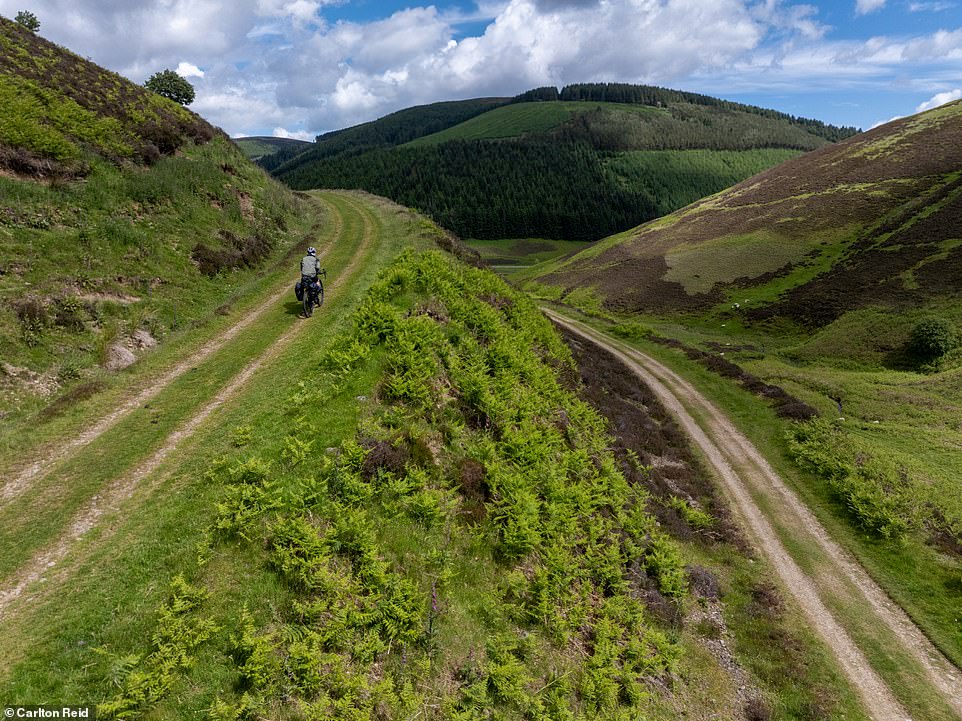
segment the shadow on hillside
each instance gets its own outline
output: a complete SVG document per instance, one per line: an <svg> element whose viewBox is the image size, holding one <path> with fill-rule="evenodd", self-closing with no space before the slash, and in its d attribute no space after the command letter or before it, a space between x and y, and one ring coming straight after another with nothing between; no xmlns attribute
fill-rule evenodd
<svg viewBox="0 0 962 721"><path fill-rule="evenodd" d="M918 371L920 363L918 358L904 345L892 349L883 357L882 364L886 369L898 371Z"/></svg>
<svg viewBox="0 0 962 721"><path fill-rule="evenodd" d="M284 304L285 311L287 315L295 315L293 316L301 315L303 308L301 303L296 301L289 301Z"/></svg>

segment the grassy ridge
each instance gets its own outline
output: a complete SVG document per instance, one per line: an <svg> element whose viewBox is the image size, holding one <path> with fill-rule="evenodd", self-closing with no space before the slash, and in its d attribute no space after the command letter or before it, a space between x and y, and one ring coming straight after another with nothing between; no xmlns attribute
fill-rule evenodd
<svg viewBox="0 0 962 721"><path fill-rule="evenodd" d="M623 560L602 551L622 529L630 535L616 544L634 543L657 587L670 596L684 594L684 577L671 543L658 533L610 462L597 469L590 457L605 453L598 418L561 388L544 362L522 350L532 343L563 364L566 353L543 319L491 276L460 268L435 255L407 256L382 276L352 322L328 347L320 379L293 387L283 422L288 432L255 441L250 427L236 429L234 458L215 464L208 481L217 492L216 510L188 583L175 579L152 633L155 642L134 655L107 657L82 683L108 698L100 708L105 715L136 709L213 709L226 717L244 708L277 712L290 707L365 718L378 707L391 716L441 704L444 714L470 718L491 710L514 718L538 708L543 715L567 717L569 703L599 709L640 704L647 695L636 677L664 672L678 654L672 643L646 621L643 606L626 595ZM380 402L363 401L359 435L345 434L335 455L323 450L343 425L316 424L304 407L356 409L355 396L378 377ZM584 622L598 628L587 664L559 651L581 634ZM571 423L563 433L540 412L562 403ZM454 394L441 408L432 399L438 378L448 378ZM220 585L242 567L247 592ZM534 561L539 569L532 580L521 570ZM603 582L608 600L597 607L598 592ZM567 562L557 555L587 548ZM120 684L111 691L110 668ZM603 481L607 493L590 489ZM527 400L517 406L519 388Z"/></svg>
<svg viewBox="0 0 962 721"><path fill-rule="evenodd" d="M412 141L406 145L413 147L438 144L453 140L473 140L507 138L520 136L530 133L542 133L556 128L572 118L574 114L581 113L601 107L614 108L640 114L658 113L656 109L644 107L618 106L607 103L565 102L546 103L516 103L496 108L445 130Z"/></svg>

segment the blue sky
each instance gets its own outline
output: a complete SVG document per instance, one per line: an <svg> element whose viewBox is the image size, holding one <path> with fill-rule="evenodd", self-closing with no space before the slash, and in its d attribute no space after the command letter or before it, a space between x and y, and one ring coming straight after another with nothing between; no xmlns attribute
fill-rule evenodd
<svg viewBox="0 0 962 721"><path fill-rule="evenodd" d="M395 0L9 0L0 0L0 13L10 18L20 9L31 9L41 20L41 34L140 83L160 68L178 68L198 89L194 109L235 136L256 134L312 138L315 134L363 122L412 105L450 99L514 94L536 86L600 80L646 83L695 91L863 129L962 96L962 0L853 0L805 2L786 0L492 0L424 3Z"/></svg>

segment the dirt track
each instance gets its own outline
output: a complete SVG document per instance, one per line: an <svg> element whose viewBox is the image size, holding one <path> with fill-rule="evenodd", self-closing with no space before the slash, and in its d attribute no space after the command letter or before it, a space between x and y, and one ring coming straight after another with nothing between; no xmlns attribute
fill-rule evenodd
<svg viewBox="0 0 962 721"><path fill-rule="evenodd" d="M690 384L661 363L590 328L551 311L545 311L554 322L572 332L603 347L622 361L669 409L714 468L742 524L779 575L786 590L794 597L815 630L832 650L847 677L860 694L867 710L878 721L903 721L910 717L886 684L872 668L862 651L826 606L821 586L838 583L855 585L864 598L865 612L886 626L922 668L931 687L962 719L962 675L928 640L904 613L847 553L835 543L804 504L790 490L745 436L713 405ZM773 500L781 518L791 518L793 532L807 535L832 562L836 578L819 578L818 584L801 569L782 543L771 523L752 496L761 492Z"/></svg>
<svg viewBox="0 0 962 721"><path fill-rule="evenodd" d="M0 591L0 618L10 605L29 587L58 565L82 536L100 523L105 514L117 511L135 492L149 490L163 480L154 474L176 449L194 433L211 414L238 394L257 371L278 357L309 323L298 319L259 356L253 359L208 401L204 403L166 439L162 445L136 467L101 490L74 516L56 541L38 552L5 582ZM61 453L41 464L33 463L17 477L25 479L20 493L28 487L30 480L111 429L123 417L143 402L143 392L132 401L127 401L103 419L93 428L65 445ZM374 229L371 219L362 211L363 233L351 262L336 275L343 283L355 273L372 241ZM247 315L243 320L204 346L205 357L230 341L241 328L250 324L252 317ZM255 317L277 303L291 291L286 282L282 293L272 295L254 311ZM200 359L198 353L186 362L179 364L164 376L165 386L176 378L178 369L196 366ZM336 218L332 243L341 235L342 219ZM164 388L153 387L149 397L157 395ZM323 258L330 249L330 244L318 255Z"/></svg>

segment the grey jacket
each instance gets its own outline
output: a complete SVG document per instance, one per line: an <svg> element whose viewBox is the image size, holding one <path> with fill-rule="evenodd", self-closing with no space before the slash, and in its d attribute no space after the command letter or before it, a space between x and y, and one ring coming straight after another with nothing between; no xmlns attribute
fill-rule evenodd
<svg viewBox="0 0 962 721"><path fill-rule="evenodd" d="M320 262L315 256L307 255L301 260L301 274L307 276L316 277L320 271Z"/></svg>

